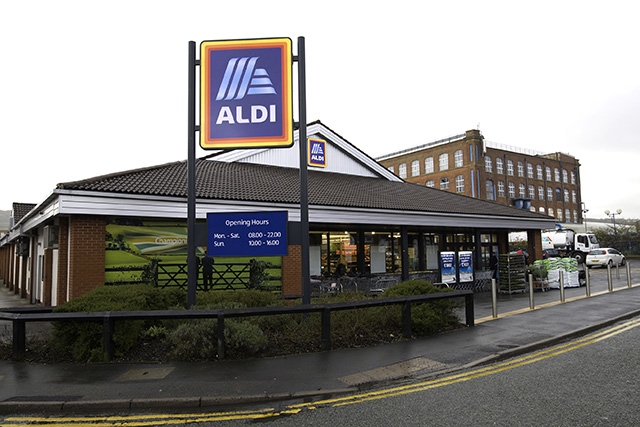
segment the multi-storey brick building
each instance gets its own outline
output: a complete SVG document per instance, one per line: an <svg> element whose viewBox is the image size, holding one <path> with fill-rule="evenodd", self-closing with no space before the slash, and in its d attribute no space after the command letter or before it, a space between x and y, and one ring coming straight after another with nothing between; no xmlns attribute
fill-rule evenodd
<svg viewBox="0 0 640 427"><path fill-rule="evenodd" d="M470 130L466 133L383 156L376 159L391 171L407 181L476 198L494 201L500 204L516 206L552 216L559 222L572 223L582 223L579 164L578 158L559 152L548 154L487 142L478 130Z"/></svg>

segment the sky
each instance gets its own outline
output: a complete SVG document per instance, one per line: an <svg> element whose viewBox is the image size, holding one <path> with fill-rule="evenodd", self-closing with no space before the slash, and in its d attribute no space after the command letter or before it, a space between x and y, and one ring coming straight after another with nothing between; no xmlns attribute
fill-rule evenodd
<svg viewBox="0 0 640 427"><path fill-rule="evenodd" d="M581 164L582 197L590 218L606 218L604 211L623 210L620 219L640 219L640 53L640 2L634 1L414 1L374 2L325 0L320 2L274 0L266 1L133 1L22 1L0 2L0 210L10 210L13 202L41 203L58 183L187 159L188 41L290 37L296 55L299 37L304 37L306 58L307 122L319 120L373 158L479 128L487 141L549 153L560 151L577 157ZM198 148L198 157L208 153Z"/></svg>

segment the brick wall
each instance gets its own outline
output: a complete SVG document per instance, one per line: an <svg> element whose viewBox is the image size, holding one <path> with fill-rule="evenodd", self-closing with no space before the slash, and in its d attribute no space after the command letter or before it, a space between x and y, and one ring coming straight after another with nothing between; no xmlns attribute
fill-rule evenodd
<svg viewBox="0 0 640 427"><path fill-rule="evenodd" d="M301 261L302 263L301 248L299 245L288 245L288 255L283 257L282 262L282 295L286 296L297 295L301 295L302 291L301 280L302 276Z"/></svg>
<svg viewBox="0 0 640 427"><path fill-rule="evenodd" d="M68 222L68 217L60 217L59 222L58 264L57 275L57 304L60 305L65 302L67 302L67 293L68 271L67 269L69 252L68 249L68 235L69 231Z"/></svg>
<svg viewBox="0 0 640 427"><path fill-rule="evenodd" d="M105 245L106 223L104 218L95 216L79 215L70 217L68 226L69 238L68 256L69 260L69 299L73 299L86 293L96 288L104 285L105 273Z"/></svg>

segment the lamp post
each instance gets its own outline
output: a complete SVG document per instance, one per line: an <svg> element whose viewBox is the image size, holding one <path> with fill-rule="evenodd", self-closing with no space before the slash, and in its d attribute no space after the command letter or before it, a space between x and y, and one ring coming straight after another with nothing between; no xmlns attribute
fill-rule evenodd
<svg viewBox="0 0 640 427"><path fill-rule="evenodd" d="M608 210L605 211L605 214L611 218L612 218L613 225L614 229L614 234L617 235L617 232L615 218L616 215L620 215L622 212L622 210L621 209L617 209L616 212L612 212Z"/></svg>
<svg viewBox="0 0 640 427"><path fill-rule="evenodd" d="M585 229L585 233L588 232L587 220L586 215L589 210L585 208L587 207L586 206L584 202L581 203L581 208L583 215L582 217Z"/></svg>

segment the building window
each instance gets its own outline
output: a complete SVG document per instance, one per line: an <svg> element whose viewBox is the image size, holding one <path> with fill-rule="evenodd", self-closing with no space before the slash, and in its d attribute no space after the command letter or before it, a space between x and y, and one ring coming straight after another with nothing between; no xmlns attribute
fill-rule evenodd
<svg viewBox="0 0 640 427"><path fill-rule="evenodd" d="M544 200L544 187L542 186L538 186L538 199L540 200Z"/></svg>
<svg viewBox="0 0 640 427"><path fill-rule="evenodd" d="M540 206L538 210L539 210L539 213L544 214L545 212L545 207Z"/></svg>
<svg viewBox="0 0 640 427"><path fill-rule="evenodd" d="M574 221L572 222L577 223L579 222L579 220L577 210L573 210L573 215Z"/></svg>
<svg viewBox="0 0 640 427"><path fill-rule="evenodd" d="M567 222L571 222L570 211L569 209L565 209L565 218Z"/></svg>
<svg viewBox="0 0 640 427"><path fill-rule="evenodd" d="M498 197L505 197L505 189L504 182L502 181L498 181Z"/></svg>
<svg viewBox="0 0 640 427"><path fill-rule="evenodd" d="M462 193L465 191L464 186L464 177L463 175L459 175L455 177L456 187L456 192L458 193Z"/></svg>
<svg viewBox="0 0 640 427"><path fill-rule="evenodd" d="M564 202L568 202L567 203L570 201L569 196L569 191L570 190L566 189L564 191Z"/></svg>
<svg viewBox="0 0 640 427"><path fill-rule="evenodd" d="M435 187L435 184L433 180L428 180L430 181L427 181L425 185L428 187L432 188Z"/></svg>
<svg viewBox="0 0 640 427"><path fill-rule="evenodd" d="M429 157L425 159L425 174L433 173L434 171L434 162L433 157Z"/></svg>
<svg viewBox="0 0 640 427"><path fill-rule="evenodd" d="M404 163L402 164L400 164L398 169L399 177L402 178L406 178L407 176L406 164Z"/></svg>
<svg viewBox="0 0 640 427"><path fill-rule="evenodd" d="M507 173L509 176L513 176L514 174L514 165L512 161L510 160L508 160L507 163Z"/></svg>
<svg viewBox="0 0 640 427"><path fill-rule="evenodd" d="M395 169L394 166L390 166L387 168L390 172L395 173Z"/></svg>
<svg viewBox="0 0 640 427"><path fill-rule="evenodd" d="M528 188L528 196L531 200L535 199L535 189L534 185L529 185Z"/></svg>
<svg viewBox="0 0 640 427"><path fill-rule="evenodd" d="M551 187L547 187L547 200L549 201L553 201L553 189ZM551 215L552 217L552 214Z"/></svg>
<svg viewBox="0 0 640 427"><path fill-rule="evenodd" d="M531 179L533 179L534 178L533 165L529 163L527 163L527 177Z"/></svg>
<svg viewBox="0 0 640 427"><path fill-rule="evenodd" d="M519 183L519 196L520 198L524 198L526 197L525 190L525 185L521 183L520 185Z"/></svg>
<svg viewBox="0 0 640 427"><path fill-rule="evenodd" d="M446 178L441 178L440 183L440 189L443 190L448 190L449 188L449 179L445 177Z"/></svg>
<svg viewBox="0 0 640 427"><path fill-rule="evenodd" d="M555 192L556 196L555 200L557 201L555 202L562 202L563 198L562 197L562 192L560 188L556 188Z"/></svg>
<svg viewBox="0 0 640 427"><path fill-rule="evenodd" d="M487 200L494 200L496 199L495 190L495 186L493 180L487 180L486 183L486 196Z"/></svg>
<svg viewBox="0 0 640 427"><path fill-rule="evenodd" d="M416 176L420 175L420 163L418 160L414 160L411 164L411 172L412 176Z"/></svg>
<svg viewBox="0 0 640 427"><path fill-rule="evenodd" d="M513 182L509 182L508 185L508 190L510 199L511 198L515 198L515 185Z"/></svg>
<svg viewBox="0 0 640 427"><path fill-rule="evenodd" d="M503 164L503 160L500 158L496 158L496 173L500 174L504 174Z"/></svg>
<svg viewBox="0 0 640 427"><path fill-rule="evenodd" d="M553 208L548 208L548 216L552 217L556 216L554 214L554 212Z"/></svg>
<svg viewBox="0 0 640 427"><path fill-rule="evenodd" d="M485 172L490 173L494 172L493 171L493 165L492 158L489 156L485 156Z"/></svg>
<svg viewBox="0 0 640 427"><path fill-rule="evenodd" d="M456 168L464 166L463 165L463 151L461 150L456 150L454 153L454 164Z"/></svg>
<svg viewBox="0 0 640 427"><path fill-rule="evenodd" d="M545 169L546 179L547 181L551 181L552 178L551 173L551 169L550 167L546 167Z"/></svg>
<svg viewBox="0 0 640 427"><path fill-rule="evenodd" d="M439 156L439 170L441 171L448 170L449 166L449 161L448 153L444 153Z"/></svg>
<svg viewBox="0 0 640 427"><path fill-rule="evenodd" d="M557 217L556 217L559 221L563 221L563 215L562 210L563 209L559 208L557 210Z"/></svg>
<svg viewBox="0 0 640 427"><path fill-rule="evenodd" d="M572 203L576 204L577 202L577 194L575 190L572 190Z"/></svg>
<svg viewBox="0 0 640 427"><path fill-rule="evenodd" d="M576 176L575 172L572 171L570 177L571 175L571 184L576 184Z"/></svg>
<svg viewBox="0 0 640 427"><path fill-rule="evenodd" d="M568 174L567 170L563 169L562 171L562 175L563 183L568 183Z"/></svg>
<svg viewBox="0 0 640 427"><path fill-rule="evenodd" d="M524 177L524 165L522 162L518 162L517 167L518 178L519 177Z"/></svg>
<svg viewBox="0 0 640 427"><path fill-rule="evenodd" d="M554 174L555 182L560 182L560 172L558 168L554 168Z"/></svg>
<svg viewBox="0 0 640 427"><path fill-rule="evenodd" d="M543 173L541 164L536 166L537 179L542 180L543 180Z"/></svg>

